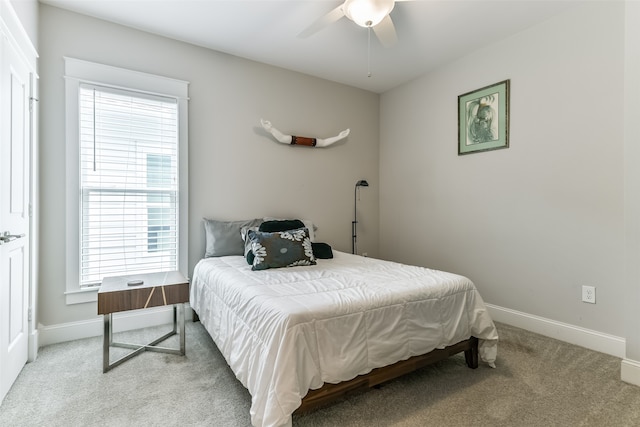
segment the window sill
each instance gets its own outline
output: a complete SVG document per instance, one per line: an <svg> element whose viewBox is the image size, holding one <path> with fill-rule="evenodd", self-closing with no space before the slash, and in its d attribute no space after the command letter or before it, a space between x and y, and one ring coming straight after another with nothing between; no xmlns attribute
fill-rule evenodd
<svg viewBox="0 0 640 427"><path fill-rule="evenodd" d="M97 302L97 296L99 287L92 287L89 288L65 292L66 302L67 305L79 304L86 303Z"/></svg>

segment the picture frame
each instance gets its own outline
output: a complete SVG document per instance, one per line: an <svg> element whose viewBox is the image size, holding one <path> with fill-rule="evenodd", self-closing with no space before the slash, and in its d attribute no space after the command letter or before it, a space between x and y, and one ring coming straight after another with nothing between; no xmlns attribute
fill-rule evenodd
<svg viewBox="0 0 640 427"><path fill-rule="evenodd" d="M509 112L510 80L503 81L466 93L458 96L458 155L462 155L486 151L509 148Z"/></svg>

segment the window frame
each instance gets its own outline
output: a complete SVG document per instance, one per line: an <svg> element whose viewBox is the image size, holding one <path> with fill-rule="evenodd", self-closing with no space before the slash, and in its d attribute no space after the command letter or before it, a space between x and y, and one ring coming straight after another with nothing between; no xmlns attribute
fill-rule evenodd
<svg viewBox="0 0 640 427"><path fill-rule="evenodd" d="M88 287L80 287L80 222L81 218L80 177L80 142L79 107L80 85L85 84L99 85L118 89L171 98L175 99L178 105L178 254L178 270L187 277L188 261L188 116L188 88L189 82L68 57L64 57L65 67L65 103L66 165L66 288L65 295L67 304L77 304L97 301L98 286Z"/></svg>

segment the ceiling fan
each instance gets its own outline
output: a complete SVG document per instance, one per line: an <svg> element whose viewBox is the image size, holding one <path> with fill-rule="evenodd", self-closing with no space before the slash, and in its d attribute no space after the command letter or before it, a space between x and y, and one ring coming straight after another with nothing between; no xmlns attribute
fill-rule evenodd
<svg viewBox="0 0 640 427"><path fill-rule="evenodd" d="M390 15L395 5L396 1L410 1L408 0L345 0L344 3L335 8L313 23L299 34L298 37L305 38L319 31L342 18L346 17L361 27L372 29L379 40L384 47L392 47L397 41L397 36L393 22Z"/></svg>

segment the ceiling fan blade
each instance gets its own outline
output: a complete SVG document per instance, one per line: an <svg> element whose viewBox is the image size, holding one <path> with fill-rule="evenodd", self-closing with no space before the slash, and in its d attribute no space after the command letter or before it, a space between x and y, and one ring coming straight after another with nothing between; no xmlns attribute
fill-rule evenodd
<svg viewBox="0 0 640 427"><path fill-rule="evenodd" d="M395 28L392 19L388 14L380 23L373 28L374 32L381 43L384 47L391 47L397 43L397 36Z"/></svg>
<svg viewBox="0 0 640 427"><path fill-rule="evenodd" d="M298 38L304 38L308 37L340 19L345 16L341 4L337 7L329 12L325 15L317 20L308 27L298 34Z"/></svg>

